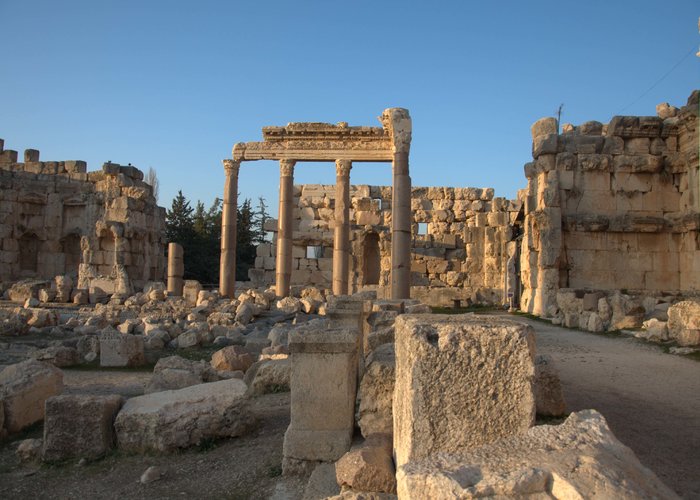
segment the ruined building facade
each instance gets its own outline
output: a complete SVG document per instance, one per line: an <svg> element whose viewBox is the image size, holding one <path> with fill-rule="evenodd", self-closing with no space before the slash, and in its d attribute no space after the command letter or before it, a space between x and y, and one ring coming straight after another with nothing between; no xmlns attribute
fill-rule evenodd
<svg viewBox="0 0 700 500"><path fill-rule="evenodd" d="M453 305L457 300L461 303L474 302L499 303L506 300L506 277L510 257L513 266L522 203L494 197L494 189L439 187L413 187L411 193L411 296L433 305ZM388 296L391 247L391 188L386 186L353 185L350 189L350 251L348 280L352 292L363 290L377 290L379 297ZM294 188L293 257L292 285L301 286L308 284L329 288L331 282L335 197L335 185L302 185ZM255 268L249 272L254 283L267 284L274 281L275 241L258 246Z"/></svg>
<svg viewBox="0 0 700 500"><path fill-rule="evenodd" d="M519 192L517 201L494 197L492 189L434 187L412 188L411 295L433 305L452 305L455 300L514 305L540 316L568 318L569 325L596 330L610 328L609 298L616 293L638 297L649 310L672 297L695 295L700 292L700 178L698 174L698 91L693 92L684 108L660 105L654 117L615 116L608 125L592 121L576 126L565 124L560 132L556 118L545 118L532 125L533 161L525 165L527 187ZM391 188L378 186L350 186L351 249L348 276L351 292L376 287L380 296L387 285L390 248ZM294 187L292 285L311 284L331 288L335 197L333 186L305 185ZM255 284L274 283L275 240L259 247L256 265L250 274Z"/></svg>
<svg viewBox="0 0 700 500"><path fill-rule="evenodd" d="M23 162L19 162L16 151L4 149L4 142L0 139L0 283L32 278L49 280L58 275L69 275L78 289L98 288L105 293L128 292L130 288L142 286L146 280L163 280L165 265L165 210L157 206L151 186L143 182L143 173L135 167L106 163L101 171L89 172L84 161L39 161L39 150L25 150Z"/></svg>

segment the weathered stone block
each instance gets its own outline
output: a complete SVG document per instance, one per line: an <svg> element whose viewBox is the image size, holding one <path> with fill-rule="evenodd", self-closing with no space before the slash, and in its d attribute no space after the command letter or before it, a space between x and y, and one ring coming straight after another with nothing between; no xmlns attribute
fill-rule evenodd
<svg viewBox="0 0 700 500"><path fill-rule="evenodd" d="M3 404L4 412L4 425L9 433L17 432L44 418L44 402L50 397L60 394L63 389L63 375L61 370L49 364L33 360L29 360L5 367L0 374L0 400Z"/></svg>
<svg viewBox="0 0 700 500"><path fill-rule="evenodd" d="M115 330L112 332L105 332L100 334L100 366L107 366L122 367L131 366L139 366L145 364L144 349L144 336L127 334L120 334Z"/></svg>
<svg viewBox="0 0 700 500"><path fill-rule="evenodd" d="M244 396L247 388L244 382L238 378L197 385L178 390L158 392L129 399L116 417L115 426L119 448L128 452L169 452L195 445L206 439L222 437L234 437L242 435L252 428L255 420L249 409L248 399Z"/></svg>
<svg viewBox="0 0 700 500"><path fill-rule="evenodd" d="M593 409L572 414L561 426L546 425L534 427L524 435L507 438L474 450L464 448L450 455L441 455L405 465L397 470L397 486L399 499L446 498L471 498L479 496L498 498L677 498L676 494L662 483L651 471L642 465L632 451L617 440L600 414Z"/></svg>
<svg viewBox="0 0 700 500"><path fill-rule="evenodd" d="M116 415L123 403L122 397L117 395L104 396L82 395L65 395L48 398L45 404L45 415L43 457L43 461L56 461L74 458L96 459L102 456L114 446L116 440L113 425Z"/></svg>
<svg viewBox="0 0 700 500"><path fill-rule="evenodd" d="M394 446L397 466L420 459L436 452L451 452L466 446L477 446L514 434L524 433L534 421L535 409L534 384L534 337L531 327L494 317L466 315L402 315L396 321L396 379L393 402L394 422Z"/></svg>
<svg viewBox="0 0 700 500"><path fill-rule="evenodd" d="M366 368L359 387L358 396L359 403L357 412L358 422L362 435L366 437L372 434L380 433L393 434L392 399L393 398L396 362L394 344L383 344L372 351L366 360Z"/></svg>

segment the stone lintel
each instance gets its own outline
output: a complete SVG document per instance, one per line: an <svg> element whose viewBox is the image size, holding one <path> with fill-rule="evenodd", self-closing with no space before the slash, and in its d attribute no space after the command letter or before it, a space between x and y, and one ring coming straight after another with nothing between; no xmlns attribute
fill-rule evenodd
<svg viewBox="0 0 700 500"><path fill-rule="evenodd" d="M354 162L391 162L393 158L390 141L386 141L378 148L363 148L362 144L358 142L358 147L354 148L352 143L345 142L334 145L330 144L326 146L320 145L309 148L304 148L294 145L279 142L277 143L253 142L237 144L233 151L233 159L241 161L268 160L282 160L287 159L310 162L334 162L338 160L348 160Z"/></svg>

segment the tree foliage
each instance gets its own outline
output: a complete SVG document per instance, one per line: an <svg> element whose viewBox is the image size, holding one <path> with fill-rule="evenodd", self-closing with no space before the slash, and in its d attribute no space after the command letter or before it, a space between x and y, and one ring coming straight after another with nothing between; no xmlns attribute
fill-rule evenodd
<svg viewBox="0 0 700 500"><path fill-rule="evenodd" d="M173 200L170 210L166 210L166 235L169 242L176 242L183 246L184 255L185 279L195 279L206 285L218 286L221 238L222 200L215 198L211 206L206 210L204 203L197 201L194 209L180 190ZM262 225L269 217L264 199L260 197L257 209L253 209L250 199L245 199L239 206L237 212L237 247L236 278L241 281L248 280L248 269L254 266L256 254L255 246L264 240L265 232Z"/></svg>

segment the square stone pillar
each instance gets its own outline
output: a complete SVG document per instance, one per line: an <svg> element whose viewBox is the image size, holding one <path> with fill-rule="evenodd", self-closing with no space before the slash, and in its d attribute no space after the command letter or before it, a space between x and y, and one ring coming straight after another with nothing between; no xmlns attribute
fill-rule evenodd
<svg viewBox="0 0 700 500"><path fill-rule="evenodd" d="M357 383L358 332L354 329L343 329L325 330L316 323L298 329L290 334L289 347L291 358L291 374L290 378L291 396L291 422L285 434L283 449L283 473L288 474L302 473L310 470L319 462L335 462L350 448L354 427L354 413Z"/></svg>
<svg viewBox="0 0 700 500"><path fill-rule="evenodd" d="M237 213L238 177L240 165L240 161L227 159L223 161L226 174L222 215L221 253L220 260L220 293L222 297L234 298L235 291L236 271Z"/></svg>
<svg viewBox="0 0 700 500"><path fill-rule="evenodd" d="M276 267L276 295L279 297L289 297L292 270L293 218L293 176L295 160L280 160L279 215L278 224Z"/></svg>

